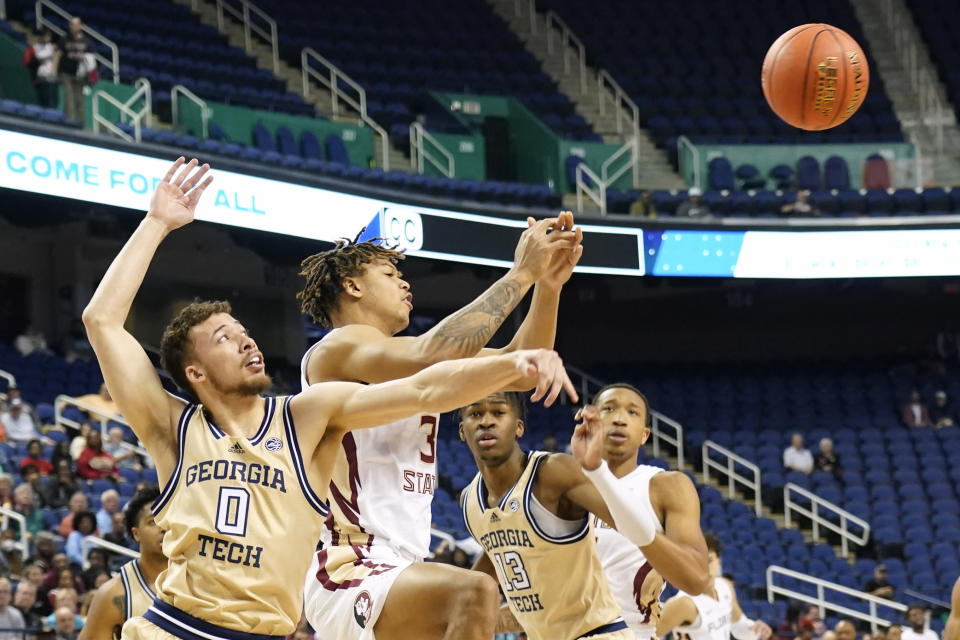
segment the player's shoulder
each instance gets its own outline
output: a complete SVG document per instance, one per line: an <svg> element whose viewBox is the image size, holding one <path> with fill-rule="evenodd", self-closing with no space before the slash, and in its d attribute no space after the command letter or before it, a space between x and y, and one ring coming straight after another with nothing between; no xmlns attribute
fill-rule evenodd
<svg viewBox="0 0 960 640"><path fill-rule="evenodd" d="M336 328L324 336L313 348L317 351L328 351L334 349L342 349L378 341L391 337L372 325L360 324L352 324Z"/></svg>
<svg viewBox="0 0 960 640"><path fill-rule="evenodd" d="M667 496L674 494L680 494L691 491L695 491L695 486L693 482L685 472L666 470L651 476L650 481L650 486L651 496L655 493Z"/></svg>
<svg viewBox="0 0 960 640"><path fill-rule="evenodd" d="M564 488L576 484L585 478L581 464L572 455L564 453L549 453L533 452L540 455L540 461L536 472L538 485L542 487L546 485Z"/></svg>
<svg viewBox="0 0 960 640"><path fill-rule="evenodd" d="M122 579L122 575L119 571L116 575L110 578L97 589L94 597L101 600L106 599L111 600L118 597L125 597L125 590Z"/></svg>

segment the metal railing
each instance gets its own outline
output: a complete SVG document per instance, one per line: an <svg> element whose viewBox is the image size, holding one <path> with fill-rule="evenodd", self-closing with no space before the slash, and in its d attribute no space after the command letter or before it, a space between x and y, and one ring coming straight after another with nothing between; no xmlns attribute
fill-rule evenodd
<svg viewBox="0 0 960 640"><path fill-rule="evenodd" d="M9 529L11 519L18 521L18 539L15 543L16 548L21 552L23 560L30 557L28 535L25 516L12 509L0 507L0 513L4 516L0 531L5 531Z"/></svg>
<svg viewBox="0 0 960 640"><path fill-rule="evenodd" d="M80 431L81 423L63 416L63 409L68 405L100 417L99 421L92 417L90 421L99 422L103 442L107 441L110 422L114 422L130 427L129 423L118 413L110 416L104 415L100 409L68 395L62 394L55 397L54 408L54 421L56 425L68 427ZM131 449L142 455L149 455L145 448L124 442L125 448Z"/></svg>
<svg viewBox="0 0 960 640"><path fill-rule="evenodd" d="M776 594L792 599L818 606L820 610L820 615L824 616L826 610L870 623L872 631L875 634L879 626L887 626L894 622L878 614L878 607L884 607L900 612L907 612L907 606L893 601L806 574L794 571L778 565L770 565L766 572L768 601L773 604ZM825 595L826 590L861 599L868 604L868 613L832 602ZM817 596L813 596L790 588L774 584L774 578L778 575L816 585Z"/></svg>
<svg viewBox="0 0 960 640"><path fill-rule="evenodd" d="M785 526L790 528L792 520L791 514L795 513L808 518L812 521L812 531L815 542L820 540L820 529L824 528L837 534L841 537L841 550L844 557L849 555L848 542L862 546L866 545L870 534L870 524L846 510L793 483L787 483L784 487L784 506ZM821 511L827 511L838 517L840 521L839 525L824 516ZM792 494L798 494L809 500L809 507L795 500ZM860 534L856 535L848 528L851 524L860 528Z"/></svg>
<svg viewBox="0 0 960 640"><path fill-rule="evenodd" d="M584 195L598 205L601 214L607 214L606 188L600 177L589 168L586 163L580 163L576 166L575 175L576 198L578 214L583 212ZM587 178L592 181L592 185L587 183Z"/></svg>
<svg viewBox="0 0 960 640"><path fill-rule="evenodd" d="M728 490L728 498L735 498L736 485L739 484L754 491L754 502L755 512L759 517L762 512L761 487L761 474L758 466L744 458L708 439L702 445L703 479L704 484L710 484L710 470L714 469L727 474ZM747 468L752 474L752 479L740 474L736 467L737 463ZM710 457L710 451L718 453L726 458L726 462L719 462Z"/></svg>
<svg viewBox="0 0 960 640"><path fill-rule="evenodd" d="M4 370L0 370L0 378L1 378L7 381L8 389L12 387L16 387L16 379L14 375Z"/></svg>
<svg viewBox="0 0 960 640"><path fill-rule="evenodd" d="M578 213L583 213L583 195L587 196L599 206L601 214L607 214L607 189L617 182L626 172L631 171L631 183L634 188L639 187L639 139L635 136L625 143L602 163L599 177L584 164L578 165L576 179L576 189ZM588 183L587 178L591 179L593 184ZM586 175L584 179L581 174Z"/></svg>
<svg viewBox="0 0 960 640"><path fill-rule="evenodd" d="M604 68L598 72L598 108L600 115L605 115L607 102L611 104L615 111L616 121L616 129L618 134L624 135L625 125L629 125L629 131L625 135L639 136L639 109L636 104L609 73ZM629 111L629 119L625 114L624 109Z"/></svg>
<svg viewBox="0 0 960 640"><path fill-rule="evenodd" d="M425 161L432 165L446 177L451 178L455 176L455 161L452 154L418 122L413 122L409 128L411 160L411 164L420 174L424 173ZM432 152L437 151L442 156L442 160ZM425 143L429 143L433 149L426 148Z"/></svg>
<svg viewBox="0 0 960 640"><path fill-rule="evenodd" d="M82 562L84 568L90 567L87 560L90 549L96 547L104 549L108 551L136 559L140 558L140 553L124 546L115 544L96 536L91 535L83 538L81 542Z"/></svg>
<svg viewBox="0 0 960 640"><path fill-rule="evenodd" d="M84 24L81 30L92 39L106 46L110 51L110 59L95 51L91 51L95 58L112 72L114 83L119 83L120 77L119 49L115 43L95 30ZM69 22L74 16L58 5L48 0L37 0L35 7L37 30L46 27L59 36L65 35L66 30L53 22L43 15L44 8L57 15Z"/></svg>
<svg viewBox="0 0 960 640"><path fill-rule="evenodd" d="M136 92L123 102L103 90L94 91L92 103L93 117L93 131L98 134L102 128L125 140L140 142L142 135L142 126L149 126L152 122L152 109L151 86L149 80L142 77L135 80ZM100 113L100 101L105 101L121 112L121 122L128 122L133 125L134 132L132 136L119 127L109 118ZM144 105L138 110L134 110L133 105L142 100Z"/></svg>
<svg viewBox="0 0 960 640"><path fill-rule="evenodd" d="M380 136L382 161L381 168L389 171L389 140L387 132L367 114L366 91L362 86L311 47L305 47L301 52L302 92L305 98L310 96L312 78L330 91L332 116L339 117L341 100L354 109L360 116L360 120ZM324 69L323 73L312 67L311 62L319 63ZM357 92L355 96L344 90L343 84Z"/></svg>
<svg viewBox="0 0 960 640"><path fill-rule="evenodd" d="M6 7L5 0L0 0L0 19L5 20L6 20Z"/></svg>
<svg viewBox="0 0 960 640"><path fill-rule="evenodd" d="M564 74L571 74L571 56L576 60L577 67L576 71L579 77L581 95L588 92L585 47L580 40L560 17L552 10L547 12L545 18L547 45L547 53L554 54L554 32L559 31L559 45L562 49Z"/></svg>
<svg viewBox="0 0 960 640"><path fill-rule="evenodd" d="M280 69L279 61L277 28L276 21L265 12L248 0L216 0L218 27L220 32L225 34L225 17L228 15L242 24L244 36L244 48L247 53L254 53L253 44L253 36L256 35L271 47L273 73L279 73ZM230 3L237 3L239 7L235 6Z"/></svg>
<svg viewBox="0 0 960 640"><path fill-rule="evenodd" d="M173 126L179 126L179 101L178 99L181 95L199 106L201 111L201 120L202 138L206 139L209 135L209 121L212 116L212 111L204 100L199 97L183 85L177 84L172 87L171 92L171 116Z"/></svg>
<svg viewBox="0 0 960 640"><path fill-rule="evenodd" d="M704 186L701 179L700 154L699 150L687 136L682 135L677 138L677 149L682 171L683 148L688 147L691 153L693 166L693 186L702 189Z"/></svg>

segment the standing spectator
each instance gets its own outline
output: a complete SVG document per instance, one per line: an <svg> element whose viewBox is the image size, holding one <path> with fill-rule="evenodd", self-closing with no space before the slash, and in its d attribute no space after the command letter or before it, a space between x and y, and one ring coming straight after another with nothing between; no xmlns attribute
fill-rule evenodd
<svg viewBox="0 0 960 640"><path fill-rule="evenodd" d="M31 415L23 410L23 402L18 398L9 403L8 411L0 415L0 422L5 433L6 442L21 443L27 443L31 440L42 437L41 436Z"/></svg>
<svg viewBox="0 0 960 640"><path fill-rule="evenodd" d="M83 125L85 121L85 108L83 92L84 80L82 76L84 59L86 55L92 49L90 41L83 32L83 27L81 19L75 16L70 20L68 33L64 35L59 44L61 54L58 70L58 76L61 83L64 87L64 111L67 118Z"/></svg>
<svg viewBox="0 0 960 640"><path fill-rule="evenodd" d="M894 593L894 588L888 580L888 574L886 566L881 563L875 566L873 578L868 581L864 587L864 591L876 596L889 599L893 599Z"/></svg>
<svg viewBox="0 0 960 640"><path fill-rule="evenodd" d="M697 187L691 187L688 191L688 199L679 205L676 212L676 216L681 218L710 217L712 214L708 206L702 203L702 191Z"/></svg>
<svg viewBox="0 0 960 640"><path fill-rule="evenodd" d="M832 473L839 481L841 478L841 468L833 446L833 441L829 438L822 438L819 443L819 451L815 458L815 469Z"/></svg>
<svg viewBox="0 0 960 640"><path fill-rule="evenodd" d="M836 635L836 640L856 640L857 636L856 626L848 619L844 619L839 621L835 627L834 631Z"/></svg>
<svg viewBox="0 0 960 640"><path fill-rule="evenodd" d="M906 619L908 624L901 629L901 636L902 640L940 640L938 634L927 627L926 612L926 608L921 605L913 605L907 610Z"/></svg>
<svg viewBox="0 0 960 640"><path fill-rule="evenodd" d="M812 454L804 445L804 440L802 434L798 433L793 433L791 440L791 445L785 449L783 456L783 463L785 468L789 471L797 471L806 474L811 473L814 467L814 460Z"/></svg>
<svg viewBox="0 0 960 640"><path fill-rule="evenodd" d="M86 495L82 490L77 490L70 498L68 505L70 511L61 521L59 531L60 535L65 538L74 530L74 519L78 513L89 510L89 502Z"/></svg>
<svg viewBox="0 0 960 640"><path fill-rule="evenodd" d="M84 539L96 533L96 517L91 511L83 511L75 515L74 520L74 529L68 536L64 549L70 562L79 566L83 566L83 554L82 543Z"/></svg>
<svg viewBox="0 0 960 640"><path fill-rule="evenodd" d="M33 54L33 62L30 66L31 75L40 105L49 108L58 107L57 64L56 58L57 52L56 46L53 42L52 34L49 29L43 28L39 33L36 41L31 47Z"/></svg>
<svg viewBox="0 0 960 640"><path fill-rule="evenodd" d="M75 610L68 606L62 606L57 608L54 614L53 628L54 632L54 640L76 640L79 632L78 625L82 629L82 620L80 616L75 613Z"/></svg>
<svg viewBox="0 0 960 640"><path fill-rule="evenodd" d="M40 353L50 353L46 340L42 333L31 326L28 326L23 334L17 336L14 341L14 347L21 355L25 357L36 351Z"/></svg>
<svg viewBox="0 0 960 640"><path fill-rule="evenodd" d="M793 214L799 217L820 217L820 210L808 202L810 191L802 189L797 191L795 202L784 204L781 208L781 213L786 214Z"/></svg>
<svg viewBox="0 0 960 640"><path fill-rule="evenodd" d="M922 400L920 393L917 389L911 392L909 402L903 407L902 414L902 418L904 425L908 427L920 428L930 426L930 416L929 411L926 405Z"/></svg>
<svg viewBox="0 0 960 640"><path fill-rule="evenodd" d="M69 463L65 460L58 460L55 477L49 478L43 498L45 506L49 508L58 509L67 506L72 495L80 490L75 477Z"/></svg>
<svg viewBox="0 0 960 640"><path fill-rule="evenodd" d="M944 390L938 390L935 395L935 401L934 406L931 411L931 420L936 428L941 428L956 425L956 420L955 413L946 393Z"/></svg>
<svg viewBox="0 0 960 640"><path fill-rule="evenodd" d="M108 438L103 447L104 451L112 456L117 466L127 468L134 469L140 471L142 467L139 462L136 450L124 441L123 436L123 430L119 427L111 427L108 432Z"/></svg>
<svg viewBox="0 0 960 640"><path fill-rule="evenodd" d="M101 506L96 515L97 530L102 534L110 533L112 530L112 519L113 515L119 512L119 495L117 491L113 489L105 490L101 495Z"/></svg>
<svg viewBox="0 0 960 640"><path fill-rule="evenodd" d="M14 510L24 516L26 520L26 527L28 535L28 539L32 539L38 533L44 529L45 524L43 514L35 505L35 498L34 491L31 485L27 483L22 483L15 488L14 495ZM19 523L15 520L11 520L11 528L19 534Z"/></svg>
<svg viewBox="0 0 960 640"><path fill-rule="evenodd" d="M18 585L14 595L13 603L24 619L25 627L31 629L39 627L43 616L37 610L37 586L28 580L22 580Z"/></svg>
<svg viewBox="0 0 960 640"><path fill-rule="evenodd" d="M657 217L657 212L654 203L652 202L651 195L649 190L644 189L640 191L638 199L632 203L629 209L630 215L652 218Z"/></svg>
<svg viewBox="0 0 960 640"><path fill-rule="evenodd" d="M79 476L87 480L95 480L104 478L118 480L119 478L116 466L112 457L103 450L101 435L99 431L91 430L87 438L87 444L77 461L77 471Z"/></svg>
<svg viewBox="0 0 960 640"><path fill-rule="evenodd" d="M11 604L12 598L12 585L9 579L5 577L0 577L0 628L5 629L21 629L25 628L24 618L21 612ZM0 635L0 640L20 640L22 634L16 633L4 633Z"/></svg>
<svg viewBox="0 0 960 640"><path fill-rule="evenodd" d="M21 474L26 465L34 465L41 476L46 476L54 471L53 465L43 457L43 445L41 441L37 439L29 440L27 448L27 456L20 462Z"/></svg>

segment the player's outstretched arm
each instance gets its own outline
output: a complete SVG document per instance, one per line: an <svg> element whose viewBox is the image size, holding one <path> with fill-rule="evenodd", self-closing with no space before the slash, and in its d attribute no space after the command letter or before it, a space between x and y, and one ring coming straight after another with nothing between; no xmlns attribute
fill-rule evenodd
<svg viewBox="0 0 960 640"><path fill-rule="evenodd" d="M727 585L730 591L732 599L731 628L731 635L738 640L768 640L772 634L772 629L767 623L761 620L753 620L744 615L739 603L736 591L733 583L725 578L722 578Z"/></svg>
<svg viewBox="0 0 960 640"><path fill-rule="evenodd" d="M324 418L329 427L342 430L376 427L421 412L432 413L450 411L486 396L521 378L537 377L537 387L531 399L536 402L543 398L549 407L563 389L575 399L576 392L566 373L560 358L555 352L544 350L527 350L499 356L455 360L438 363L410 377L375 385L361 385L354 383L326 383L312 386L291 400L291 411L295 421L309 426L304 429L312 432L306 442L318 442L323 433L318 434L315 425Z"/></svg>
<svg viewBox="0 0 960 640"><path fill-rule="evenodd" d="M661 638L670 632L681 626L687 626L694 623L699 615L694 602L688 595L678 594L668 600L662 608L660 618L657 624L656 635Z"/></svg>
<svg viewBox="0 0 960 640"><path fill-rule="evenodd" d="M126 620L126 596L120 576L115 576L99 587L93 597L87 617L83 628L80 632L77 640L101 640L114 637L115 632L119 637L119 630Z"/></svg>
<svg viewBox="0 0 960 640"><path fill-rule="evenodd" d="M154 368L141 345L124 327L130 308L158 246L169 232L192 221L197 203L212 178L203 179L210 166L204 165L196 172L197 161L193 160L184 166L184 158L179 158L171 167L157 188L151 201L150 210L107 270L82 316L89 340L94 350L109 390L121 412L155 459L162 475L168 475L175 463L175 416L183 404L165 392Z"/></svg>
<svg viewBox="0 0 960 640"><path fill-rule="evenodd" d="M533 223L523 232L515 253L515 261L512 268L474 301L444 319L429 331L418 337L391 337L373 327L362 325L347 326L330 335L310 357L307 369L307 379L311 384L329 380L352 380L369 383L377 383L409 376L432 364L445 360L476 356L494 334L536 281L541 278L550 266L553 256L563 250L574 250L580 241L578 231L558 229L558 218L549 218Z"/></svg>
<svg viewBox="0 0 960 640"><path fill-rule="evenodd" d="M700 526L700 509L699 498L691 480L684 473L672 472L657 474L650 481L650 496L652 505L662 504L664 533L660 533L649 515L634 508L632 494L619 483L602 458L603 427L595 407L586 405L578 415L583 421L576 426L571 445L575 457L589 481L587 485L581 483L571 488L570 499L591 511L612 525L622 534L642 548L646 558L665 580L691 595L697 595L703 592L709 582L706 544ZM601 498L602 506L597 504L597 495L584 488L592 485ZM606 512L613 520L607 520Z"/></svg>
<svg viewBox="0 0 960 640"><path fill-rule="evenodd" d="M951 602L951 611L947 620L943 633L943 640L960 640L960 578L958 578L953 588Z"/></svg>

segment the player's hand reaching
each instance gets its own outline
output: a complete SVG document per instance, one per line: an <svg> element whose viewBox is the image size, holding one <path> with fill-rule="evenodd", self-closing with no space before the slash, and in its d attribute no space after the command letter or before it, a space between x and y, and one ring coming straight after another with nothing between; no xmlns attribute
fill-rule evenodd
<svg viewBox="0 0 960 640"><path fill-rule="evenodd" d="M531 283L538 281L546 274L557 252L574 250L580 241L579 234L572 229L572 214L570 214L570 227L565 229L559 227L560 217L536 221L532 218L527 219L528 227L521 235L520 240L515 251L514 269Z"/></svg>
<svg viewBox="0 0 960 640"><path fill-rule="evenodd" d="M173 164L157 187L152 197L148 217L156 219L163 223L170 232L193 221L196 207L204 191L212 181L212 176L204 177L210 169L209 164L204 164L197 171L198 161L194 159L184 165L186 158L180 157Z"/></svg>
<svg viewBox="0 0 960 640"><path fill-rule="evenodd" d="M551 288L559 290L569 279L583 252L582 239L582 230L574 224L574 217L571 211L562 211L557 218L557 223L554 227L554 233L558 231L567 232L572 231L574 235L572 248L566 249L560 249L554 253L545 272L538 282ZM535 223L532 218L528 218L528 226L532 227Z"/></svg>
<svg viewBox="0 0 960 640"><path fill-rule="evenodd" d="M575 419L581 421L575 428L571 443L572 453L584 469L592 471L600 466L602 459L604 431L599 412L593 405L586 405L578 411Z"/></svg>
<svg viewBox="0 0 960 640"><path fill-rule="evenodd" d="M543 349L518 351L513 354L516 359L517 367L524 377L531 378L536 377L537 381L536 387L530 401L537 402L545 398L544 405L548 407L554 403L562 390L566 390L568 394L575 403L579 399L573 384L567 374L560 356L554 351Z"/></svg>
<svg viewBox="0 0 960 640"><path fill-rule="evenodd" d="M757 620L751 628L760 640L768 640L772 634L772 629L768 624L761 620Z"/></svg>

